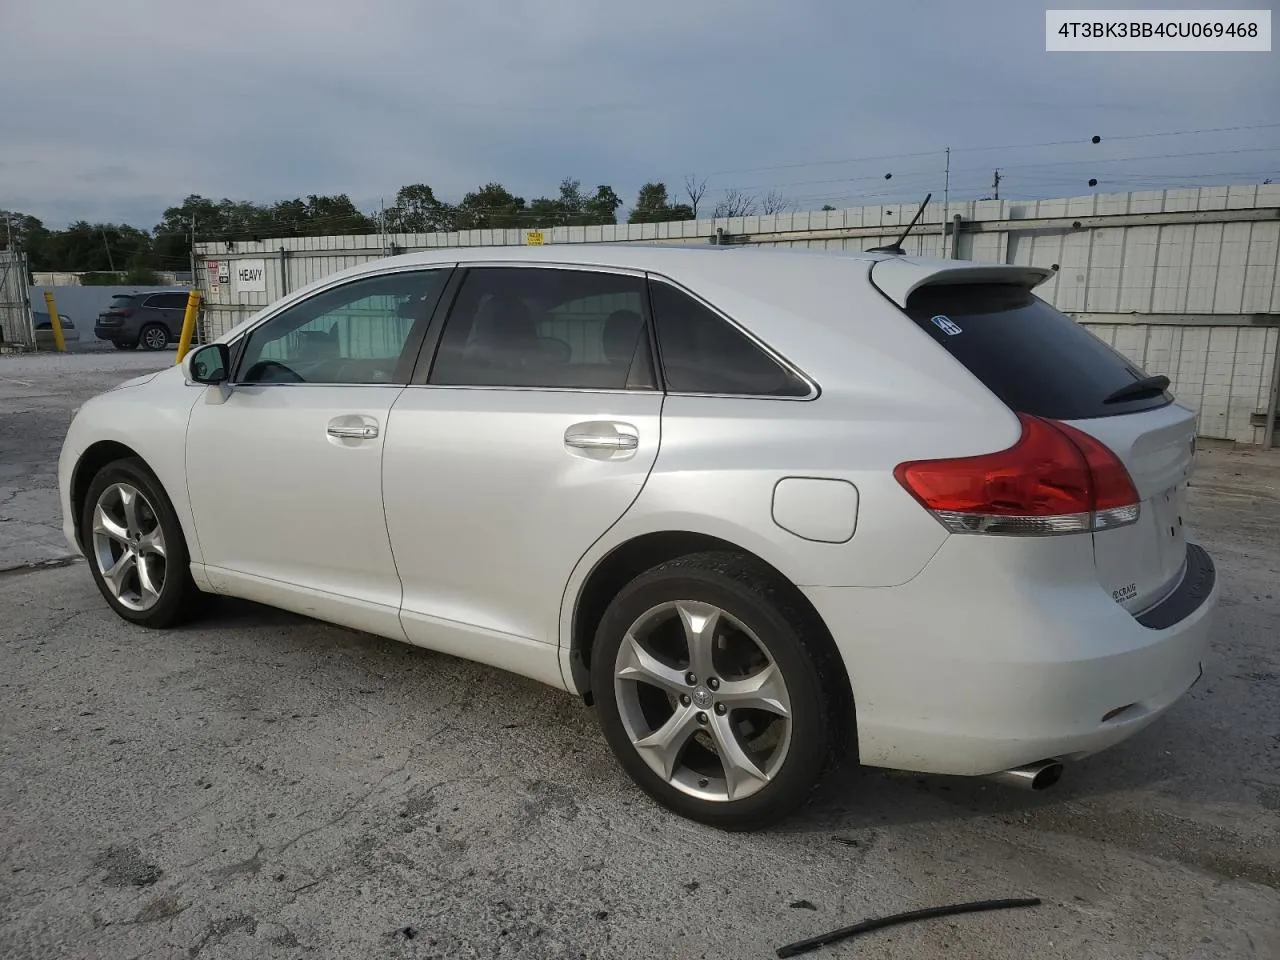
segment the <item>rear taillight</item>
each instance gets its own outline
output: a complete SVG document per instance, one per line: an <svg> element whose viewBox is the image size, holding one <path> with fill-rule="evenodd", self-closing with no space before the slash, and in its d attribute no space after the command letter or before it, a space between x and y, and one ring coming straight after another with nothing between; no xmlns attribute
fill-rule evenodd
<svg viewBox="0 0 1280 960"><path fill-rule="evenodd" d="M1017 444L1003 451L972 457L902 463L894 471L899 482L952 532L1015 535L1049 535L1110 529L1137 521L1140 500L1126 468L1106 446L1079 430L1060 422L1018 413L1023 432Z"/></svg>
<svg viewBox="0 0 1280 960"><path fill-rule="evenodd" d="M136 311L132 308L113 308L110 312L111 315L118 316L124 318L129 318L133 316Z"/></svg>

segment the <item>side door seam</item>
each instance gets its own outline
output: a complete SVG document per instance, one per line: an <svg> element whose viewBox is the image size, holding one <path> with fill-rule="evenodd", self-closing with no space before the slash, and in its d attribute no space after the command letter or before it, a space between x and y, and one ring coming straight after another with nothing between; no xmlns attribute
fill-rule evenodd
<svg viewBox="0 0 1280 960"><path fill-rule="evenodd" d="M399 568L387 514L385 457L390 436L390 426L395 406L404 395L408 385L401 384L400 389L387 409L386 422L381 433L381 444L379 460L379 486L380 506L384 524L384 531L389 552L396 575L400 593L397 608L397 620L403 633L404 629L402 615L404 606L405 590L403 578ZM405 638L407 643L408 638L406 633Z"/></svg>
<svg viewBox="0 0 1280 960"><path fill-rule="evenodd" d="M663 439L663 413L667 396L665 390L661 395L657 414L658 432L658 445L649 467L633 498L615 520L606 527L595 540L591 542L572 568L563 590L555 627L555 635L557 639L558 663L565 689L573 691L572 675L566 676L563 658L559 654L572 644L572 634L566 639L561 628L564 617L566 603L572 603L571 625L576 616L580 592L570 600L569 590L585 560L595 549L597 545L607 538L611 531L623 521L638 501L655 469L660 456Z"/></svg>

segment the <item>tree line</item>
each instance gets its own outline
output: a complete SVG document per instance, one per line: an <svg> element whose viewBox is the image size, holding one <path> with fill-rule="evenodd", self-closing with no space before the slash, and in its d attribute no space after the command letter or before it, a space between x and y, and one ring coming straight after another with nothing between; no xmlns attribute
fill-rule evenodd
<svg viewBox="0 0 1280 960"><path fill-rule="evenodd" d="M474 229L548 229L558 226L615 224L623 201L608 184L584 190L580 181L565 178L556 195L527 201L498 183L488 183L464 195L456 204L440 199L429 185L421 183L400 187L392 203L375 211L363 211L346 195L314 195L266 204L232 199L217 200L194 194L164 211L162 220L149 231L129 224L76 222L61 230L47 228L38 218L27 214L0 210L0 246L11 243L25 252L32 271L85 271L100 274L104 282L147 283L157 270L178 271L189 269L192 242L264 240L302 236L445 232ZM704 206L708 181L689 176L676 192L660 181L644 184L625 222L650 223L696 219L700 216L726 217L785 212L791 205L777 192L758 196L736 189L728 190L709 211Z"/></svg>

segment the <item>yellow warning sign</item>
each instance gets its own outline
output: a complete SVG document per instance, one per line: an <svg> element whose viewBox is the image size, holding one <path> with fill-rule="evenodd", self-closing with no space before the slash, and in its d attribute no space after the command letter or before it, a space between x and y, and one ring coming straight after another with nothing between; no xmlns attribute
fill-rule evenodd
<svg viewBox="0 0 1280 960"><path fill-rule="evenodd" d="M544 236L542 232L537 230L526 231L526 245L544 245Z"/></svg>

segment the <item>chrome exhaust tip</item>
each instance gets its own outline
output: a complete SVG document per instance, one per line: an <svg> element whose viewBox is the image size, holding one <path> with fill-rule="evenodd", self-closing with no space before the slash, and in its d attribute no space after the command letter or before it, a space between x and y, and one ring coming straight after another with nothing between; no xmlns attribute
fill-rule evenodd
<svg viewBox="0 0 1280 960"><path fill-rule="evenodd" d="M1048 759L1039 762L1003 771L989 776L989 779L1011 786L1034 791L1044 790L1059 782L1064 771L1064 764L1059 759Z"/></svg>

